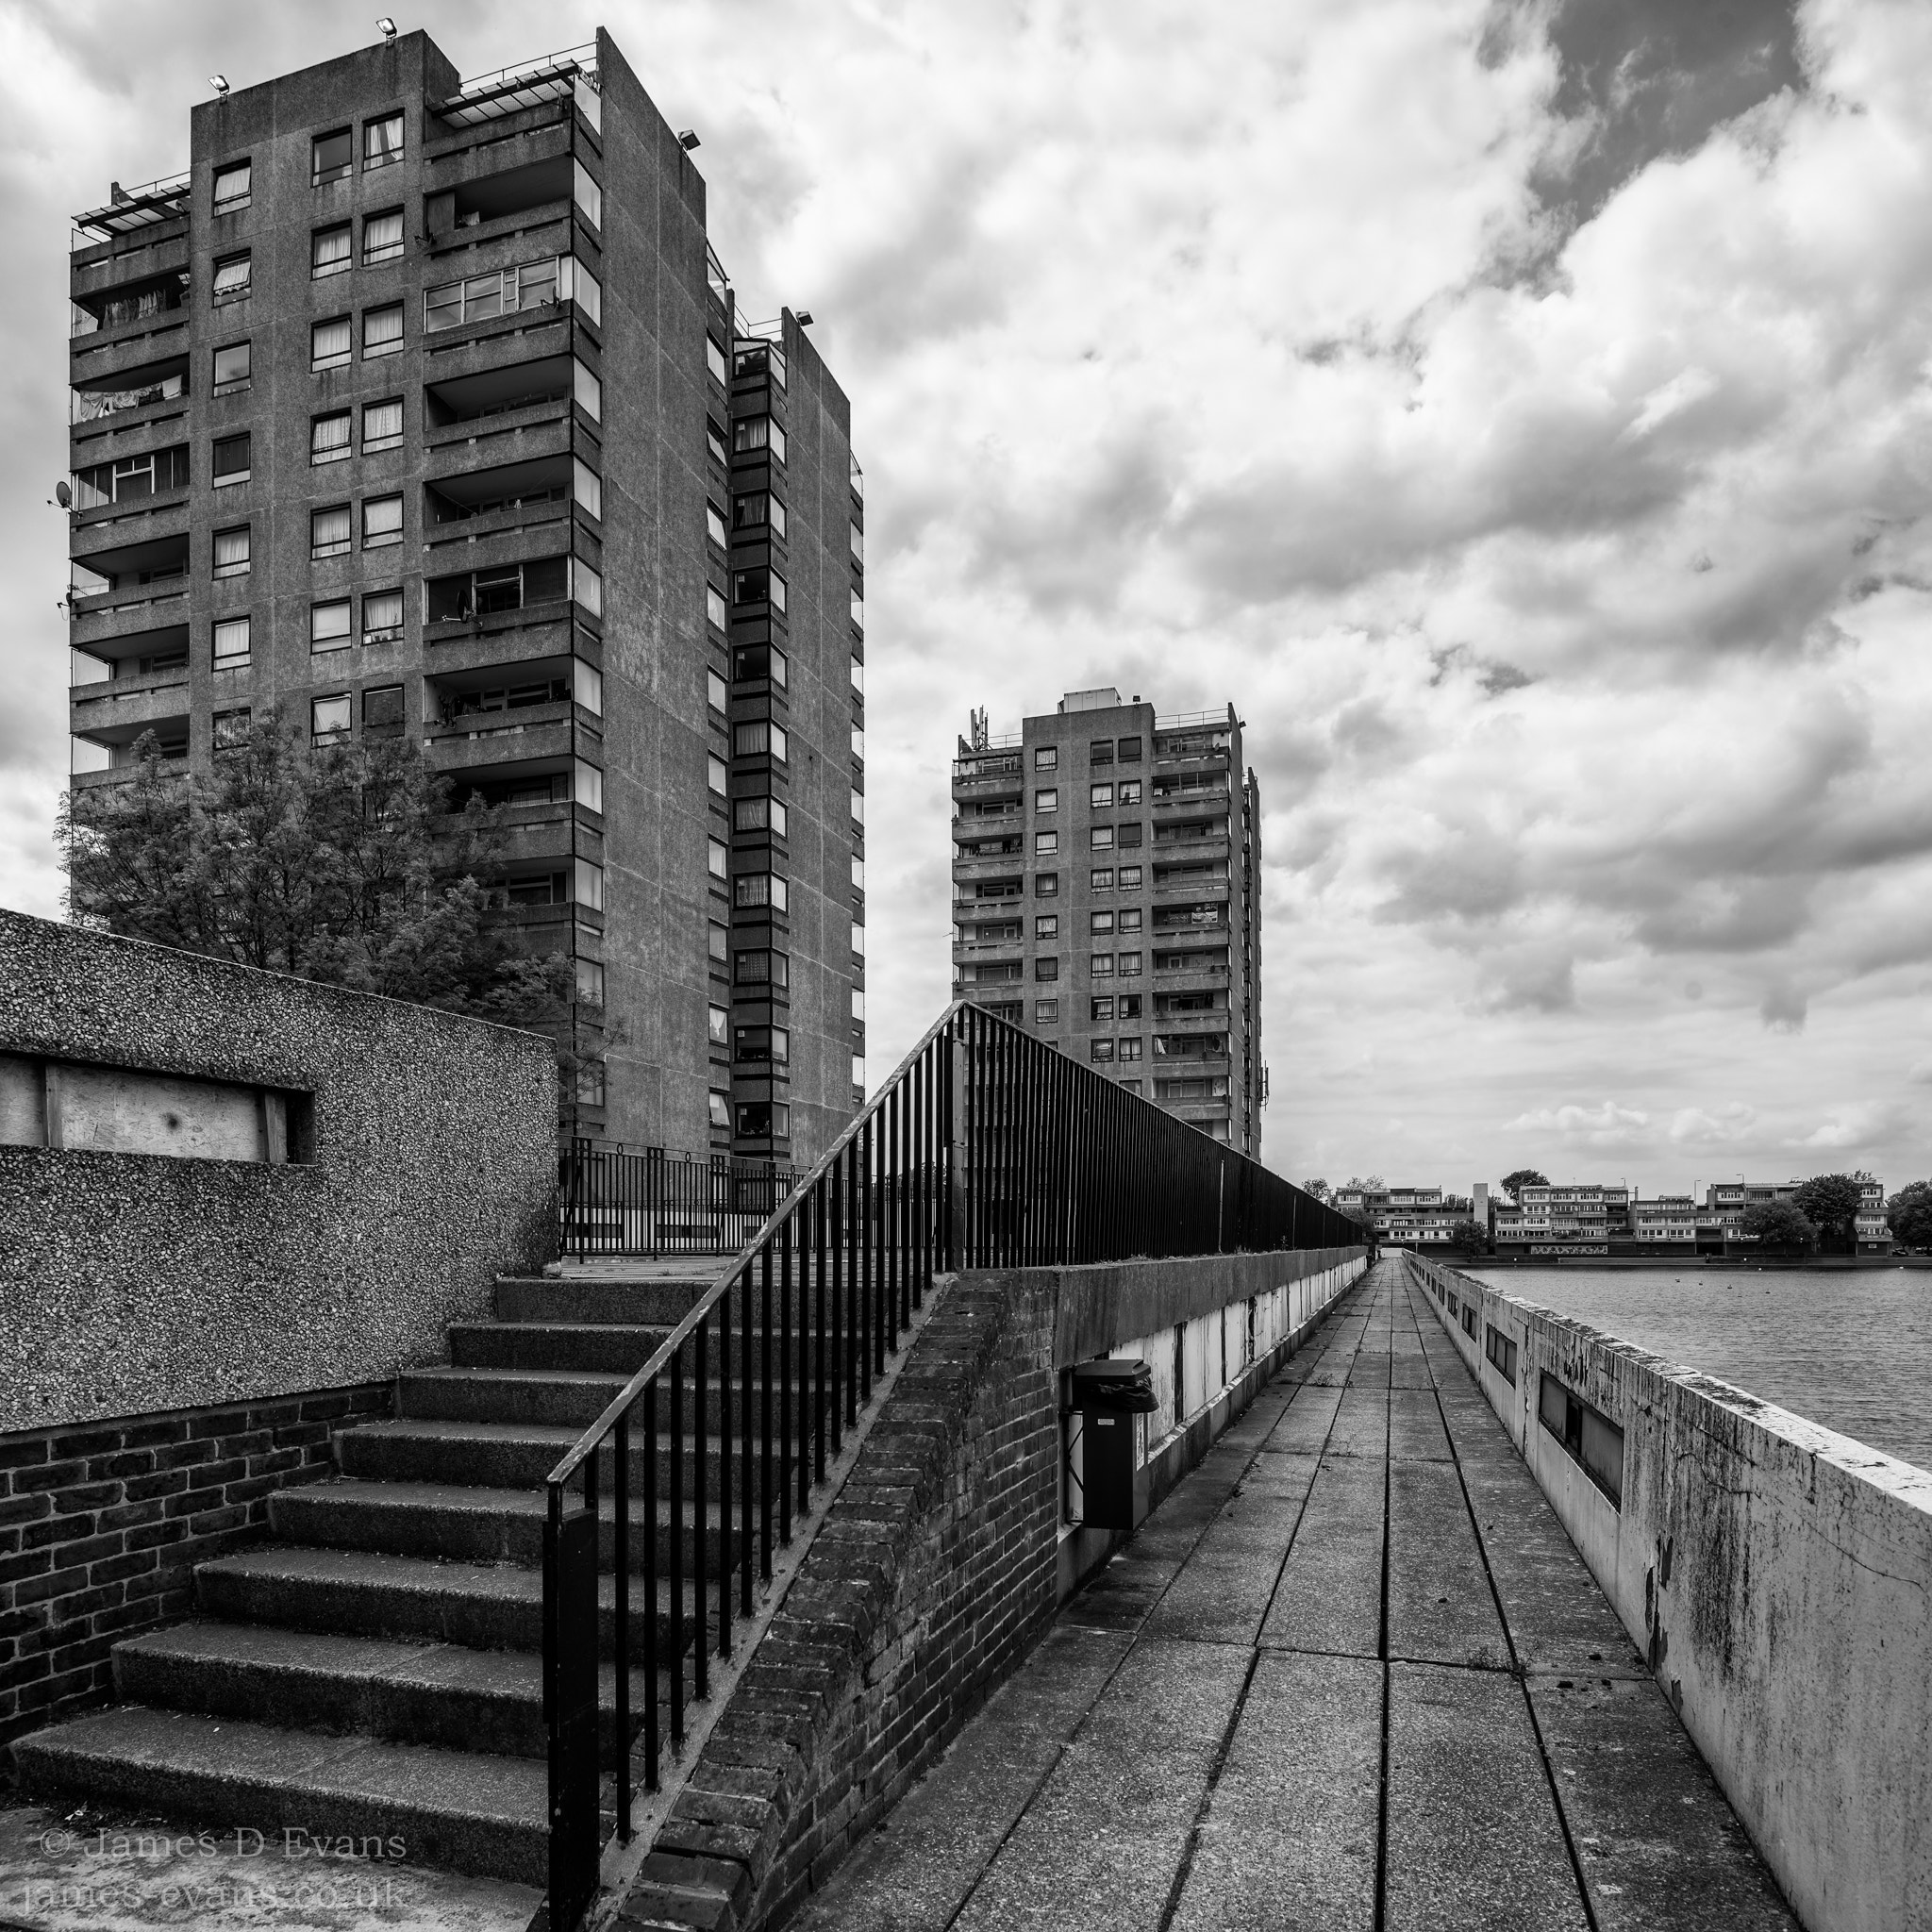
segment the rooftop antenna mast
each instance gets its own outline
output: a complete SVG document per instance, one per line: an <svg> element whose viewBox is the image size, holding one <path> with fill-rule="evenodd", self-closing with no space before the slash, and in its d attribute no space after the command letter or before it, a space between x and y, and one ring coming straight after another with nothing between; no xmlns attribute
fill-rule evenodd
<svg viewBox="0 0 1932 1932"><path fill-rule="evenodd" d="M987 708L974 708L970 714L970 739L972 749L975 751L983 751L988 748L990 738Z"/></svg>

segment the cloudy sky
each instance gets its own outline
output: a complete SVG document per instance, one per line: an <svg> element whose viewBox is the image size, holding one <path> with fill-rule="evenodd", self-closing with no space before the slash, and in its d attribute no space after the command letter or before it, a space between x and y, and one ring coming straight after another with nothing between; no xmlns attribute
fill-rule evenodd
<svg viewBox="0 0 1932 1932"><path fill-rule="evenodd" d="M433 5L407 15L473 74L612 29L673 124L700 128L715 242L754 312L803 306L849 392L868 486L873 1069L885 1068L948 996L946 759L974 704L1004 730L1070 688L1113 682L1177 711L1238 700L1265 799L1267 1160L1289 1174L1467 1184L1520 1165L1656 1187L1868 1165L1893 1186L1932 1169L1932 9L1918 0L1685 6L1678 0L1289 0L1243 5L559 4ZM0 650L0 902L58 913L49 827L65 769L62 526L45 501L63 468L66 215L186 163L187 108L218 68L237 86L341 51L367 24L334 8L0 3L0 570L14 594Z"/></svg>

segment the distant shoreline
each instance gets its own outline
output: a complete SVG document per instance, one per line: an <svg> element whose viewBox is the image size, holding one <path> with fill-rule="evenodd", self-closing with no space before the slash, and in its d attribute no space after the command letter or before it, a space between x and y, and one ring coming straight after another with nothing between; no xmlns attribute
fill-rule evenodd
<svg viewBox="0 0 1932 1932"><path fill-rule="evenodd" d="M1489 1269L1588 1268L1593 1270L1699 1270L1735 1272L1772 1272L1838 1270L1844 1273L1891 1269L1932 1271L1932 1256L1879 1257L1816 1256L1795 1258L1749 1259L1725 1257L1610 1257L1579 1255L1529 1257L1441 1257L1447 1264L1472 1273Z"/></svg>

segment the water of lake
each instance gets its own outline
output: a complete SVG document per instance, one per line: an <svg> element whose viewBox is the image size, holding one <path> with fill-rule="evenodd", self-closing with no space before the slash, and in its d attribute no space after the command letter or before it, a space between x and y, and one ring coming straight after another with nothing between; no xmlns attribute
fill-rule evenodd
<svg viewBox="0 0 1932 1932"><path fill-rule="evenodd" d="M1620 1270L1562 1267L1467 1271L1501 1291L1580 1320L1672 1362L1700 1371L1917 1466L1932 1471L1932 1271L1897 1269L1845 1271Z"/></svg>

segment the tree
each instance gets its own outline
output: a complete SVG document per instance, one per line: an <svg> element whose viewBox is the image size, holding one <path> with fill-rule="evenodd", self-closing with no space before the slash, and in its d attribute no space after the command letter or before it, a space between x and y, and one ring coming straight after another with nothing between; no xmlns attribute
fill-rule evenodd
<svg viewBox="0 0 1932 1932"><path fill-rule="evenodd" d="M1486 1251L1488 1242L1487 1229L1472 1219L1461 1219L1453 1224L1450 1233L1450 1244L1458 1251L1467 1254L1478 1254Z"/></svg>
<svg viewBox="0 0 1932 1932"><path fill-rule="evenodd" d="M488 917L503 897L493 884L506 850L505 816L475 796L453 811L450 781L430 771L413 741L398 738L310 748L278 711L266 712L241 744L220 751L205 774L162 759L151 732L140 742L135 773L125 784L69 792L56 830L68 877L68 910L76 924L233 961L511 1024L547 1028L568 1020L574 968L563 954L536 958L518 949L513 930Z"/></svg>
<svg viewBox="0 0 1932 1932"><path fill-rule="evenodd" d="M1910 1183L1890 1198L1887 1208L1887 1219L1894 1241L1903 1246L1921 1248L1932 1247L1932 1181Z"/></svg>
<svg viewBox="0 0 1932 1932"><path fill-rule="evenodd" d="M1546 1176L1539 1171L1527 1167L1514 1171L1504 1177L1500 1185L1509 1195L1512 1202L1520 1205L1520 1196L1523 1189L1532 1186L1546 1187L1550 1184Z"/></svg>
<svg viewBox="0 0 1932 1932"><path fill-rule="evenodd" d="M1753 1204L1743 1210L1740 1225L1742 1234L1756 1239L1762 1250L1789 1255L1809 1253L1816 1244L1817 1227L1792 1200L1775 1199Z"/></svg>
<svg viewBox="0 0 1932 1932"><path fill-rule="evenodd" d="M1373 1192L1383 1191L1386 1184L1382 1176L1378 1174L1373 1174L1367 1177L1353 1176L1342 1186L1347 1190Z"/></svg>
<svg viewBox="0 0 1932 1932"><path fill-rule="evenodd" d="M1328 1183L1323 1178L1308 1178L1302 1183L1303 1191L1318 1201L1325 1202L1329 1199L1331 1191Z"/></svg>
<svg viewBox="0 0 1932 1932"><path fill-rule="evenodd" d="M1856 1255L1856 1219L1863 1200L1862 1175L1833 1174L1807 1179L1790 1196L1793 1205L1820 1230L1842 1232L1852 1252Z"/></svg>

